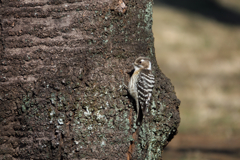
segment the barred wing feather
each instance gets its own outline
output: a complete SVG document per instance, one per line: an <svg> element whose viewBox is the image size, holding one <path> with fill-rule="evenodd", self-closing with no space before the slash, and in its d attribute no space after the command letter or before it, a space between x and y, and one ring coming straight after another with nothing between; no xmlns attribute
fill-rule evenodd
<svg viewBox="0 0 240 160"><path fill-rule="evenodd" d="M139 76L138 79L137 85L138 93L139 104L142 110L142 113L145 114L146 110L149 106L151 97L152 96L152 92L155 82L154 77L150 70L145 70L141 71Z"/></svg>

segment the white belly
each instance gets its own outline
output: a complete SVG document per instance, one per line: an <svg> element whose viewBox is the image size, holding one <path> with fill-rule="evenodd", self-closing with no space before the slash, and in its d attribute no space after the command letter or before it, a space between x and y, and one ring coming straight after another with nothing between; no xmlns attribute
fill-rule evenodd
<svg viewBox="0 0 240 160"><path fill-rule="evenodd" d="M128 86L129 90L131 96L136 100L138 96L137 87L137 85L138 73L135 73L139 71L135 71L131 78Z"/></svg>

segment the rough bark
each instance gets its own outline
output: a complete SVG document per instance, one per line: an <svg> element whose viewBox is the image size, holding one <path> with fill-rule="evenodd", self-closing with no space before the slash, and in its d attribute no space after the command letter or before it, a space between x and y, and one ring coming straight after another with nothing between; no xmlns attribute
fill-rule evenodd
<svg viewBox="0 0 240 160"><path fill-rule="evenodd" d="M152 0L100 0L1 0L1 23L0 56L1 60L0 69L0 104L1 108L0 117L0 159L150 159L160 159L163 149L176 133L180 120L178 107L180 103L175 94L174 89L169 79L162 73L157 64L154 51L152 28ZM151 60L156 82L153 94L152 104L141 126L136 126L136 112L134 102L123 87L123 83L127 84L131 74L129 72L133 69L131 65L138 56L148 56Z"/></svg>

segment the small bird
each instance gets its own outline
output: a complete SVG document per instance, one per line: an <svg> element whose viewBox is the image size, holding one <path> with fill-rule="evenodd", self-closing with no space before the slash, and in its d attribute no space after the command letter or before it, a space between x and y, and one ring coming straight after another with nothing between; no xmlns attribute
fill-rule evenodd
<svg viewBox="0 0 240 160"><path fill-rule="evenodd" d="M144 115L146 114L146 110L149 106L153 88L155 83L154 76L152 73L151 67L151 63L149 58L143 57L138 57L133 64L135 70L130 80L128 87L129 92L131 96L135 99L137 111L137 120L136 124L139 125L141 124L142 120L140 117L140 108L141 106L142 115Z"/></svg>

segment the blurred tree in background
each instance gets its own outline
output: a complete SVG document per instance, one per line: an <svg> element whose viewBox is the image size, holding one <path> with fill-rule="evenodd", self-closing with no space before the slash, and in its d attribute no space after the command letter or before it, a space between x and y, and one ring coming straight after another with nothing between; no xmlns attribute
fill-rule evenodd
<svg viewBox="0 0 240 160"><path fill-rule="evenodd" d="M166 75L170 77L175 86L176 92L181 101L181 105L180 109L181 115L181 124L179 128L179 133L166 149L163 155L163 159L176 160L200 160L204 159L213 160L238 160L240 156L239 147L240 135L240 122L238 119L240 112L239 108L240 104L240 87L239 83L240 79L239 73L240 69L240 46L240 29L239 25L240 21L240 2L236 0L156 0L153 12L153 29L157 61Z"/></svg>

